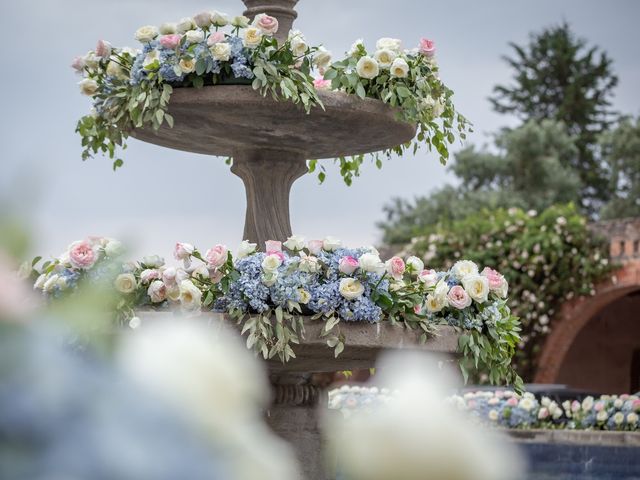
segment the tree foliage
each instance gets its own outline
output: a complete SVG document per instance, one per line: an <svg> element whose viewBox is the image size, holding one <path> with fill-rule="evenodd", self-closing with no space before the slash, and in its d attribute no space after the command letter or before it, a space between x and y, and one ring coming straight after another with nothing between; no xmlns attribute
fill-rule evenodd
<svg viewBox="0 0 640 480"><path fill-rule="evenodd" d="M598 136L610 126L615 117L610 101L619 78L612 72L612 59L595 46L588 46L586 41L575 36L567 22L532 35L527 45L510 44L514 54L503 58L513 70L513 82L509 85L499 85L494 88L494 94L490 101L497 112L517 115L522 121L552 119L563 122L567 126L569 133L575 137L578 155L563 158L563 166L572 168L578 173L582 183L582 206L592 213L610 196L605 163L595 155Z"/></svg>

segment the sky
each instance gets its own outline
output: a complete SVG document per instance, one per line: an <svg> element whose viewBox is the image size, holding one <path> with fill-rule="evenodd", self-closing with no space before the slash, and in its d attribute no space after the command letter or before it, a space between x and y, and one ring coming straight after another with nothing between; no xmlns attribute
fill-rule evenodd
<svg viewBox="0 0 640 480"><path fill-rule="evenodd" d="M2 74L0 78L0 162L0 199L30 226L34 242L31 250L45 255L58 255L71 241L95 234L115 237L129 243L135 255L157 253L168 257L176 240L194 243L203 250L219 242L233 247L240 242L244 223L245 195L241 180L233 175L221 159L166 149L131 139L124 155L125 166L114 174L109 159L98 157L82 163L79 137L74 132L76 121L89 110L90 101L78 93L77 78L69 67L72 58L94 48L97 39L105 39L118 46L137 46L132 34L140 25L157 24L214 9L236 16L245 9L240 0L19 0L1 0L0 11ZM457 0L441 1L397 0L393 3L368 0L299 0L296 25L312 44L321 44L340 57L357 37L373 48L376 39L383 36L401 38L406 47L414 46L422 36L436 40L442 80L455 91L456 107L473 122L475 131L466 142L481 145L491 142L490 133L516 120L493 112L487 99L494 85L508 83L511 73L500 57L509 53L508 42L525 43L530 32L567 20L578 35L608 51L620 80L613 105L619 112L640 114L639 0L594 1L590 0ZM352 246L376 243L381 239L375 223L383 218L382 206L394 197L415 198L456 180L433 154L423 152L386 162L381 171L369 164L351 187L345 186L331 160L325 160L329 175L322 185L310 174L295 182L291 195L292 231L311 239L333 234Z"/></svg>

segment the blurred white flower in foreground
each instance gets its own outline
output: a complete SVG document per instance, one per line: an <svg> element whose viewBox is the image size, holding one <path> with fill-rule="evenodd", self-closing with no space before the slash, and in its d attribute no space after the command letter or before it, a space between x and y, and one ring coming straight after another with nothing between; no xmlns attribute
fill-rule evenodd
<svg viewBox="0 0 640 480"><path fill-rule="evenodd" d="M379 383L397 391L389 401L368 409L355 412L347 421L334 417L327 417L326 428L331 447L339 456L339 470L350 480L387 480L391 479L414 480L511 480L521 478L522 464L518 451L497 433L486 430L463 417L443 400L450 394L453 383L437 366L437 359L415 353L395 353L384 358L378 365L376 378Z"/></svg>
<svg viewBox="0 0 640 480"><path fill-rule="evenodd" d="M38 305L38 298L29 288L25 280L30 272L30 265L27 269L22 266L18 272L16 272L14 263L9 256L0 249L0 318L5 319L18 319L23 317L28 314L33 312Z"/></svg>
<svg viewBox="0 0 640 480"><path fill-rule="evenodd" d="M269 391L266 376L259 364L239 341L238 336L192 320L181 319L168 322L147 323L124 339L119 356L119 361L124 371L145 387L180 409L184 416L213 440L219 448L226 452L233 478L239 480L259 478L263 480L286 480L299 478L293 454L287 445L272 433L264 422L263 411L268 405Z"/></svg>

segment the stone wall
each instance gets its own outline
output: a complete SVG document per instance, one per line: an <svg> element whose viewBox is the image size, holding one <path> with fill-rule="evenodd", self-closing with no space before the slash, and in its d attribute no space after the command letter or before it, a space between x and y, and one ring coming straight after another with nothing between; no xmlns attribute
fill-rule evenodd
<svg viewBox="0 0 640 480"><path fill-rule="evenodd" d="M635 217L594 223L590 227L593 231L610 240L610 256L613 261L622 262L632 259L640 259L640 217Z"/></svg>

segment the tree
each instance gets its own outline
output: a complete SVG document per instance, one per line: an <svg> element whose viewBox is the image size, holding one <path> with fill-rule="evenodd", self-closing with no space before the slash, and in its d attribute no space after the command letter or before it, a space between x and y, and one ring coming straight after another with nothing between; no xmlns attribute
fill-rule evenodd
<svg viewBox="0 0 640 480"><path fill-rule="evenodd" d="M577 149L573 140L561 123L548 120L540 122L530 121L521 127L513 130L504 130L495 137L497 153L485 149L479 150L472 146L458 152L450 168L460 181L459 187L446 186L429 196L416 199L413 203L397 199L385 207L386 221L377 224L384 231L384 242L391 244L407 243L413 237L427 233L438 223L447 223L464 218L482 209L517 207L524 209L542 210L556 203L578 202L580 189L579 176L565 166L566 159L576 155Z"/></svg>
<svg viewBox="0 0 640 480"><path fill-rule="evenodd" d="M634 121L629 118L622 119L616 128L603 134L600 139L603 158L607 161L611 173L610 188L613 193L613 198L602 208L601 217L606 219L636 216L640 216L640 116Z"/></svg>
<svg viewBox="0 0 640 480"><path fill-rule="evenodd" d="M549 28L531 36L529 44L525 46L509 43L515 53L514 57L504 57L505 61L514 69L513 84L505 86L499 85L494 88L494 96L489 99L497 112L514 114L524 121L550 119L561 121L566 125L570 134L575 136L578 155L563 159L563 165L575 169L579 174L582 184L581 206L592 215L599 206L610 198L609 182L605 163L595 155L598 136L610 126L616 115L610 108L610 99L619 80L612 70L612 61L605 52L600 52L598 47L589 47L584 39L576 38L566 22L559 26Z"/></svg>

